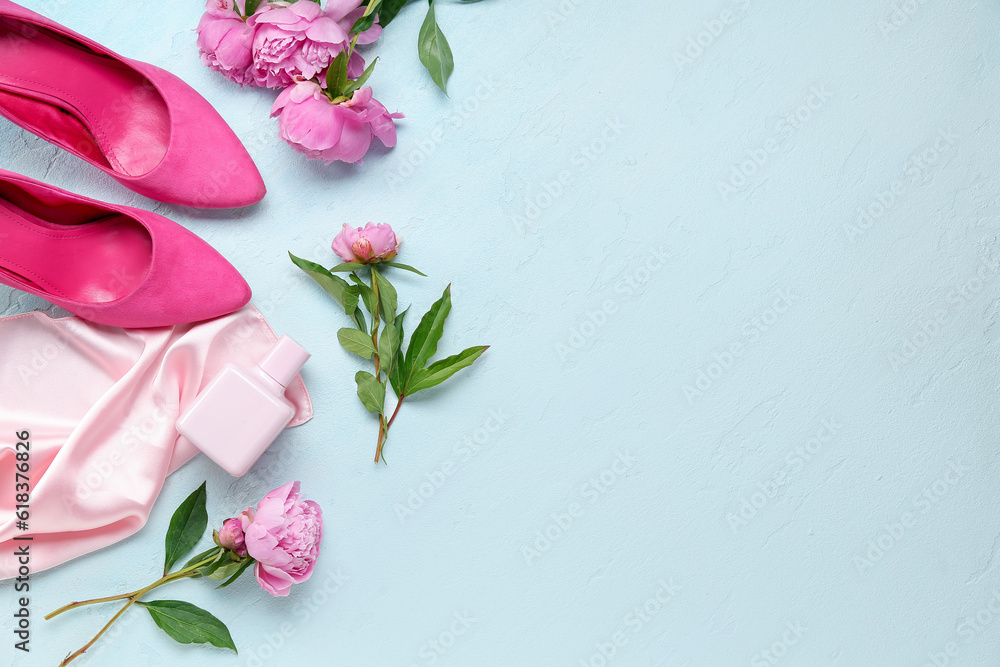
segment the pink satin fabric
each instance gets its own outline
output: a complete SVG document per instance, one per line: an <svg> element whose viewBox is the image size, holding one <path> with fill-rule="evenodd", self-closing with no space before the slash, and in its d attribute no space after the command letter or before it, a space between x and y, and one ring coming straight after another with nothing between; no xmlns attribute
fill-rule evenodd
<svg viewBox="0 0 1000 667"><path fill-rule="evenodd" d="M31 535L31 570L37 572L116 542L141 529L167 476L199 452L175 431L174 422L225 363L251 365L259 361L278 337L252 304L228 316L198 324L155 329L124 329L99 326L75 317L53 319L39 312L0 318L0 580L16 576L17 568L14 537ZM18 530L15 512L16 432L30 431L30 515L28 531ZM300 376L289 387L285 395L297 408L290 428L312 418L312 405Z"/></svg>

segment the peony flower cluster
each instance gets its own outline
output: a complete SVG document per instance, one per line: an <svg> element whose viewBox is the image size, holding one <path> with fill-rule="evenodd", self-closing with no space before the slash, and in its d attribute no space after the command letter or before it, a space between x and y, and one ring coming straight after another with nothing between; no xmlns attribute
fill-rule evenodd
<svg viewBox="0 0 1000 667"><path fill-rule="evenodd" d="M241 558L248 556L254 560L255 575L261 587L274 596L287 596L292 585L306 581L311 575L319 555L323 524L321 508L314 502L300 499L298 482L290 482L270 492L261 500L256 509L247 507L238 517L228 519L217 534L217 543Z"/></svg>
<svg viewBox="0 0 1000 667"><path fill-rule="evenodd" d="M382 29L375 20L361 21L367 14L363 0L327 0L325 9L314 1L209 0L197 30L202 63L235 83L282 90L271 116L279 116L279 135L296 150L310 158L326 161L361 162L375 136L387 147L395 146L395 120L403 114L390 113L373 97L371 88L348 85L371 74L356 46L374 43L381 35ZM330 90L328 70L346 61L346 74L344 90Z"/></svg>

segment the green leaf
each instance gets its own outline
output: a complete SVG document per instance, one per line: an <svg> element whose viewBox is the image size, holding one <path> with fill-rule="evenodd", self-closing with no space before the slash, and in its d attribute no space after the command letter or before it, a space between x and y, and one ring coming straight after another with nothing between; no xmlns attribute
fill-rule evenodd
<svg viewBox="0 0 1000 667"><path fill-rule="evenodd" d="M400 10L409 0L383 0L379 9L378 15L379 19L379 24L384 28L393 20Z"/></svg>
<svg viewBox="0 0 1000 667"><path fill-rule="evenodd" d="M396 262L383 262L383 264L389 266L409 271L417 274L426 278L426 274L425 274L411 266L404 264Z"/></svg>
<svg viewBox="0 0 1000 667"><path fill-rule="evenodd" d="M360 298L360 288L356 285L348 285L345 290L344 305L345 312L350 315L353 321L360 331L367 331L367 323L362 310L358 305Z"/></svg>
<svg viewBox="0 0 1000 667"><path fill-rule="evenodd" d="M451 309L450 284L444 291L443 296L431 306L430 310L424 315L411 337L405 357L403 379L401 388L404 393L409 394L411 382L415 371L422 369L436 352L438 343L443 334L444 326Z"/></svg>
<svg viewBox="0 0 1000 667"><path fill-rule="evenodd" d="M374 313L376 307L375 300L375 294L371 287L363 282L357 275L352 273L350 277L360 291L361 297L369 313L375 314Z"/></svg>
<svg viewBox="0 0 1000 667"><path fill-rule="evenodd" d="M348 55L346 50L342 50L329 66L326 73L327 93L336 98L341 95L349 80L347 75L348 63Z"/></svg>
<svg viewBox="0 0 1000 667"><path fill-rule="evenodd" d="M208 643L220 648L230 649L238 653L229 631L225 624L208 612L190 603L173 600L156 600L154 601L140 601L136 603L146 608L156 625L177 642L185 644L196 643Z"/></svg>
<svg viewBox="0 0 1000 667"><path fill-rule="evenodd" d="M385 392L385 386L377 380L372 374L365 371L359 371L356 375L357 391L359 398L368 411L377 414L381 414L384 406Z"/></svg>
<svg viewBox="0 0 1000 667"><path fill-rule="evenodd" d="M358 306L360 295L360 291L356 285L347 285L344 296L344 312L350 315Z"/></svg>
<svg viewBox="0 0 1000 667"><path fill-rule="evenodd" d="M252 565L256 560L250 557L246 557L240 564L239 569L228 579L215 588L218 590L227 587L238 579L248 567Z"/></svg>
<svg viewBox="0 0 1000 667"><path fill-rule="evenodd" d="M353 316L354 321L360 332L368 332L367 323L363 312L360 307L356 307Z"/></svg>
<svg viewBox="0 0 1000 667"><path fill-rule="evenodd" d="M343 279L334 275L328 270L320 265L297 257L289 253L292 262L305 272L331 296L349 315L352 311L347 308L351 302L348 293L349 284ZM357 304L356 295L352 303Z"/></svg>
<svg viewBox="0 0 1000 667"><path fill-rule="evenodd" d="M381 367L386 373L389 378L393 375L398 358L398 354L401 346L400 329L393 325L386 325L381 334L378 347Z"/></svg>
<svg viewBox="0 0 1000 667"><path fill-rule="evenodd" d="M202 567L197 570L199 576L206 576L216 569L220 566L225 564L223 557L226 551L225 549L219 546L214 546L191 558L183 565L181 569L185 569L203 561L214 555L214 559Z"/></svg>
<svg viewBox="0 0 1000 667"><path fill-rule="evenodd" d="M168 573L173 565L184 555L191 551L205 533L208 520L206 506L207 494L205 481L201 486L187 497L176 510L171 518L165 540L165 559L164 574Z"/></svg>
<svg viewBox="0 0 1000 667"><path fill-rule="evenodd" d="M216 545L190 558L182 567L182 569L187 568L200 562L205 560L215 552L222 552L225 550L221 547Z"/></svg>
<svg viewBox="0 0 1000 667"><path fill-rule="evenodd" d="M363 263L357 262L348 262L339 264L328 270L333 273L342 272L351 272L359 270L365 266Z"/></svg>
<svg viewBox="0 0 1000 667"><path fill-rule="evenodd" d="M425 369L421 369L414 374L412 385L409 389L409 395L430 388L442 383L460 370L473 364L480 355L487 350L489 346L479 346L469 348L458 354L434 363Z"/></svg>
<svg viewBox="0 0 1000 667"><path fill-rule="evenodd" d="M454 69L453 54L447 41L436 21L433 0L430 0L428 11L418 36L418 50L421 63L427 68L433 80L441 90L447 94L447 82Z"/></svg>
<svg viewBox="0 0 1000 667"><path fill-rule="evenodd" d="M369 14L367 13L358 19L357 19L349 31L349 34L359 34L371 28L375 21L376 17L374 13Z"/></svg>
<svg viewBox="0 0 1000 667"><path fill-rule="evenodd" d="M376 351L374 344L370 336L364 332L349 328L341 328L338 332L338 340L345 349L366 359L371 359Z"/></svg>
<svg viewBox="0 0 1000 667"><path fill-rule="evenodd" d="M245 11L244 15L248 17L253 15L255 13L261 2L261 0L246 0L245 5Z"/></svg>
<svg viewBox="0 0 1000 667"><path fill-rule="evenodd" d="M386 323L390 324L394 323L397 307L397 292L391 283L373 266L371 267L373 278L377 283L379 290L379 304L383 319Z"/></svg>
<svg viewBox="0 0 1000 667"><path fill-rule="evenodd" d="M397 332L397 339L399 343L399 347L395 355L395 360L391 367L392 371L388 374L391 385L398 398L401 395L402 389L404 361L404 355L402 349L402 342L404 338L404 319L409 309L408 308L397 316L395 323L395 328Z"/></svg>
<svg viewBox="0 0 1000 667"><path fill-rule="evenodd" d="M221 581L233 575L241 567L242 563L229 560L226 562L221 563L213 569L214 570L206 575L211 579L217 581Z"/></svg>
<svg viewBox="0 0 1000 667"><path fill-rule="evenodd" d="M357 90L364 86L364 85L370 77L379 58L376 58L364 71L359 78L349 83L344 92L344 96L350 96Z"/></svg>

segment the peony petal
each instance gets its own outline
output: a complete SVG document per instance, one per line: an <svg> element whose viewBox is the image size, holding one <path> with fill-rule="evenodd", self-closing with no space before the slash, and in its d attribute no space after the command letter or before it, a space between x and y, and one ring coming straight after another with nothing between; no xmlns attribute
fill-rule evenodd
<svg viewBox="0 0 1000 667"><path fill-rule="evenodd" d="M266 591L272 595L278 597L288 596L292 583L294 583L290 575L279 569L258 562L255 565L255 575L260 586Z"/></svg>
<svg viewBox="0 0 1000 667"><path fill-rule="evenodd" d="M327 0L326 7L326 14L335 20L339 21L356 12L361 4L361 0ZM363 8L360 13L363 13Z"/></svg>
<svg viewBox="0 0 1000 667"><path fill-rule="evenodd" d="M346 119L340 141L337 147L339 160L350 163L360 162L369 149L372 137L372 133L368 124Z"/></svg>
<svg viewBox="0 0 1000 667"><path fill-rule="evenodd" d="M293 91L297 86L293 84L293 85L286 87L278 96L272 108L271 117L274 117L280 114L283 109L291 102L291 98Z"/></svg>
<svg viewBox="0 0 1000 667"><path fill-rule="evenodd" d="M304 33L306 37L316 42L323 42L329 44L346 44L351 38L347 32L335 21L326 17L321 17L307 27Z"/></svg>
<svg viewBox="0 0 1000 667"><path fill-rule="evenodd" d="M375 135L386 147L391 148L395 146L397 141L397 136L395 124L392 117L388 114L383 114L371 121L372 130Z"/></svg>
<svg viewBox="0 0 1000 667"><path fill-rule="evenodd" d="M351 262L357 259L353 252L352 247L358 232L345 223L342 230L334 240L332 248L337 255L346 262Z"/></svg>

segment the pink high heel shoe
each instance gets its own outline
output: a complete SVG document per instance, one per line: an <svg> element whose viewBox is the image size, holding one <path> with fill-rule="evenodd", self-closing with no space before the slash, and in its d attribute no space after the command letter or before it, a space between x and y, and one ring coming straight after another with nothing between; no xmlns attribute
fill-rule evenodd
<svg viewBox="0 0 1000 667"><path fill-rule="evenodd" d="M163 69L124 57L40 15L7 0L0 0L0 114L23 128L93 164L135 192L166 203L203 208L236 208L259 202L267 192L259 172L242 143L211 105L189 85Z"/></svg>
<svg viewBox="0 0 1000 667"><path fill-rule="evenodd" d="M209 245L173 221L152 212L97 201L0 169L0 282L35 295L95 323L126 328L150 328L202 321L234 312L250 301L251 290L237 270Z"/></svg>

